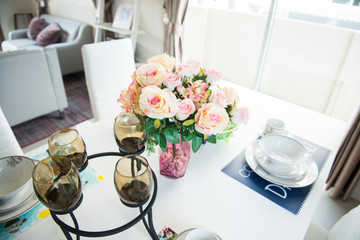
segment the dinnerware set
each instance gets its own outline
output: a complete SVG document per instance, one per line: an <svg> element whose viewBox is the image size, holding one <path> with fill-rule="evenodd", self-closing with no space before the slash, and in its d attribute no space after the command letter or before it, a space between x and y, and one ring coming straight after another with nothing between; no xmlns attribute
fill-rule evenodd
<svg viewBox="0 0 360 240"><path fill-rule="evenodd" d="M245 154L246 160L250 167L261 177L273 183L290 187L303 187L311 184L316 180L318 173L318 169L317 165L305 146L288 134L285 129L285 125L281 120L275 119L269 119L266 124L262 136L247 148Z"/></svg>
<svg viewBox="0 0 360 240"><path fill-rule="evenodd" d="M24 156L8 156L0 159L0 222L4 222L9 220L22 214L23 212L28 210L37 204L38 202L33 190L31 178L32 176L32 172L35 166L35 161L31 159Z"/></svg>

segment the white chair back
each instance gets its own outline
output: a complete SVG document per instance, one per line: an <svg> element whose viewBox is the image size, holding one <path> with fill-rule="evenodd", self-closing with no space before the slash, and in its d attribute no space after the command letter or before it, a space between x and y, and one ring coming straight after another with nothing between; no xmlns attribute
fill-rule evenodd
<svg viewBox="0 0 360 240"><path fill-rule="evenodd" d="M13 155L23 155L23 152L11 128L1 108L0 109L0 147L1 145L0 152L0 158Z"/></svg>
<svg viewBox="0 0 360 240"><path fill-rule="evenodd" d="M114 40L90 44L84 45L82 48L82 52L86 82L89 94L91 106L95 121L97 121L110 114L116 117L121 111L119 103L117 103L121 90L125 89L132 81L131 77L135 69L135 64L131 41L128 37L124 39Z"/></svg>

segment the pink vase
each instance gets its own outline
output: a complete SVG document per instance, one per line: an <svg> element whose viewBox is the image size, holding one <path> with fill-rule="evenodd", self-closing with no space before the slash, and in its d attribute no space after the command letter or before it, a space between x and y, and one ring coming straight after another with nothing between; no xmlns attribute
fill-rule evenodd
<svg viewBox="0 0 360 240"><path fill-rule="evenodd" d="M184 176L188 163L190 156L191 149L190 148L190 142L183 142L181 140L179 144L174 144L167 142L167 146L165 152L161 151L160 160L160 174L172 177L177 178Z"/></svg>

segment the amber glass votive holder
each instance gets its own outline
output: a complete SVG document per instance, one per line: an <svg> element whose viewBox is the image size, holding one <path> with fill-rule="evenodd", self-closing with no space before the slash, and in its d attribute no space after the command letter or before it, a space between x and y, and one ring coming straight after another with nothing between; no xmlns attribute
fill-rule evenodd
<svg viewBox="0 0 360 240"><path fill-rule="evenodd" d="M118 160L116 164L114 174L114 184L118 194L121 200L125 205L132 206L136 206L140 205L144 203L148 200L153 187L153 183L152 172L147 160L143 157L138 155L128 155Z"/></svg>
<svg viewBox="0 0 360 240"><path fill-rule="evenodd" d="M87 161L87 155L85 143L80 135L77 130L73 129L63 129L56 132L49 137L48 144L49 151L50 155L53 159L57 159L57 161L62 161L62 159L69 159L75 165L77 169L82 169L86 165Z"/></svg>
<svg viewBox="0 0 360 240"><path fill-rule="evenodd" d="M128 113L124 112L119 114L115 119L114 124L114 136L120 152L125 154L130 154L139 153L143 151L145 147L144 146L145 141L146 137L145 130L145 121L143 117L132 113Z"/></svg>
<svg viewBox="0 0 360 240"><path fill-rule="evenodd" d="M35 167L32 173L32 176L34 191L40 201L48 208L52 211L61 213L75 209L81 199L82 193L82 185L78 170L72 162L65 158L60 161L48 157L38 163Z"/></svg>

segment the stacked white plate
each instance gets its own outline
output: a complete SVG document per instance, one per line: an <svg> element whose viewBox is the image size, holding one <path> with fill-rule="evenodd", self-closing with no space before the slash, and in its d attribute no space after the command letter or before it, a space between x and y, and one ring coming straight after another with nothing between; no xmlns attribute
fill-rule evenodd
<svg viewBox="0 0 360 240"><path fill-rule="evenodd" d="M32 184L32 171L35 165L34 161L32 159L22 156L8 156L0 159L0 223L8 221L14 218L19 216L29 210L33 207L39 202L34 192Z"/></svg>
<svg viewBox="0 0 360 240"><path fill-rule="evenodd" d="M296 140L287 136L279 135L266 135L254 143L246 149L245 157L248 164L253 170L257 174L270 182L289 187L304 187L310 185L317 179L318 173L318 168L316 163L302 144Z"/></svg>

